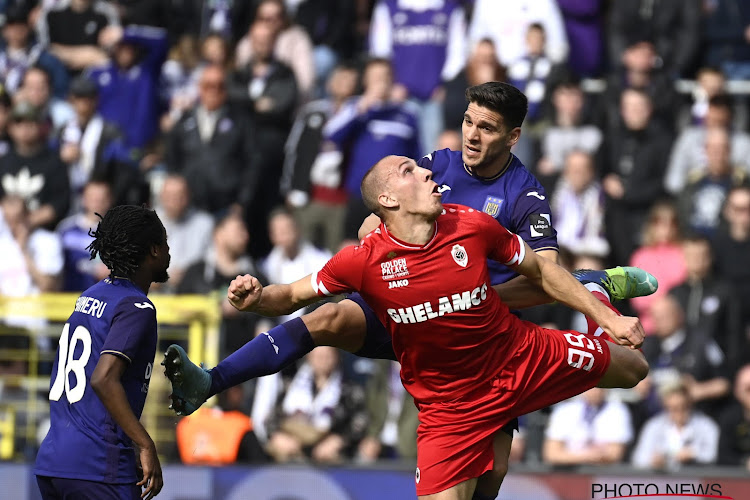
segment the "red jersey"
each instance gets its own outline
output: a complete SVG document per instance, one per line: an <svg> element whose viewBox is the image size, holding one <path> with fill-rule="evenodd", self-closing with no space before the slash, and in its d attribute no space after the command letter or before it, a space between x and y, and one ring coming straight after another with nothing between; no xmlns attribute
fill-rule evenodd
<svg viewBox="0 0 750 500"><path fill-rule="evenodd" d="M359 246L346 247L338 253L317 273L312 275L312 285L319 295L331 295L358 290L392 335L394 351L401 364L401 378L406 389L417 401L423 403L452 400L466 394L496 376L502 368L496 361L510 357L504 337L506 333L519 326L521 321L511 313L491 287L487 263L490 258L510 266L519 264L525 256L523 240L503 227L492 217L480 211L460 205L444 205L444 213L437 218L434 237L425 245L419 246L402 242L390 234L384 224L366 236Z"/></svg>

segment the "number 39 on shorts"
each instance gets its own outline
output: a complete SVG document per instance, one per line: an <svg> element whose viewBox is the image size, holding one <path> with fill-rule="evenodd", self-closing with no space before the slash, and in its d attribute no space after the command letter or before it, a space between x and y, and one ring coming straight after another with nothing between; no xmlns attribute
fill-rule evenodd
<svg viewBox="0 0 750 500"><path fill-rule="evenodd" d="M596 347L595 343L588 335L582 334L578 335L570 333L565 333L564 336L569 344L574 347L569 347L567 359L568 363L571 367L588 371L592 369L595 360L594 356L590 351L595 351Z"/></svg>

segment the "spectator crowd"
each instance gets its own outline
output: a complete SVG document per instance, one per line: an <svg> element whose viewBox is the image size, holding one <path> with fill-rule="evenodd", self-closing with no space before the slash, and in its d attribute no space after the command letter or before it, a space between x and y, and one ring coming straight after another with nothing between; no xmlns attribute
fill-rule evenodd
<svg viewBox="0 0 750 500"><path fill-rule="evenodd" d="M636 264L658 277L658 292L617 306L641 317L648 336L643 351L652 366L650 376L632 391L595 390L522 420L512 458L561 465L622 463L673 470L684 464L750 465L750 334L750 3L738 0L8 0L0 3L0 294L17 296L56 291L80 292L108 274L102 263L88 259L89 230L107 209L118 204L148 204L157 210L167 229L172 255L169 280L157 293L222 293L234 275L252 273L266 282L290 282L316 270L341 247L356 241L358 227L368 214L358 190L367 168L388 153L417 158L441 148L460 149L466 87L494 80L511 82L529 97L529 111L514 153L541 182L549 197L563 264L570 268ZM185 460L210 462L311 460L325 462L413 457L417 411L400 384L396 362L358 360L340 351L318 348L301 365L226 392L217 408L201 410L204 425L180 423L177 443L197 451ZM223 300L221 352L224 356L270 326L268 320L237 312ZM547 326L585 331L585 320L558 306L546 306L521 313ZM197 446L195 432L216 426ZM229 452L211 445L228 442Z"/></svg>

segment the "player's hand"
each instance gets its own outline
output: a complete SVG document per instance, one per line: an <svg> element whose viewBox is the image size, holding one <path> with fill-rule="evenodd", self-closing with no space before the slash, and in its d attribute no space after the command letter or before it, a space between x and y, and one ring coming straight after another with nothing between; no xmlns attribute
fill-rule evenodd
<svg viewBox="0 0 750 500"><path fill-rule="evenodd" d="M263 287L257 278L250 275L238 276L230 283L227 294L228 301L237 309L241 311L253 311L260 301Z"/></svg>
<svg viewBox="0 0 750 500"><path fill-rule="evenodd" d="M604 330L619 344L630 346L634 349L640 348L643 343L645 336L645 332L638 318L626 316L617 316L612 322L609 328Z"/></svg>
<svg viewBox="0 0 750 500"><path fill-rule="evenodd" d="M151 446L140 449L139 457L143 473L143 478L136 484L144 489L140 497L148 500L156 496L161 490L163 486L163 480L161 466L156 451L155 446Z"/></svg>

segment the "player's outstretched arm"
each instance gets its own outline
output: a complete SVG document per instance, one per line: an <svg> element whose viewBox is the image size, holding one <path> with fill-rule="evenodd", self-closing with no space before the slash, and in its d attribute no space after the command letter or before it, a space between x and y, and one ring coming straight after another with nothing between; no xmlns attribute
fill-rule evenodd
<svg viewBox="0 0 750 500"><path fill-rule="evenodd" d="M515 270L539 285L552 298L590 317L619 344L640 347L643 342L645 335L643 328L638 318L623 316L619 316L596 299L580 282L564 269L550 260L537 256L524 241L525 249L525 257L522 262L515 266Z"/></svg>
<svg viewBox="0 0 750 500"><path fill-rule="evenodd" d="M536 284L531 281L525 276L521 275L514 278L504 283L493 285L493 287L503 301L511 310L526 308L553 302L553 299L542 289ZM555 250L539 250L534 252L537 256L551 260L556 263L558 262L558 252Z"/></svg>
<svg viewBox="0 0 750 500"><path fill-rule="evenodd" d="M228 300L237 310L252 312L266 316L279 316L291 313L303 307L321 300L313 288L310 275L290 284L280 285L276 284L263 287L257 278L250 275L238 276L230 283L227 294Z"/></svg>
<svg viewBox="0 0 750 500"><path fill-rule="evenodd" d="M128 365L126 361L115 355L104 353L100 358L91 377L91 386L107 410L116 422L140 449L140 461L143 472L143 478L137 485L145 487L142 496L147 500L157 495L163 486L162 472L154 442L133 412L120 380Z"/></svg>

